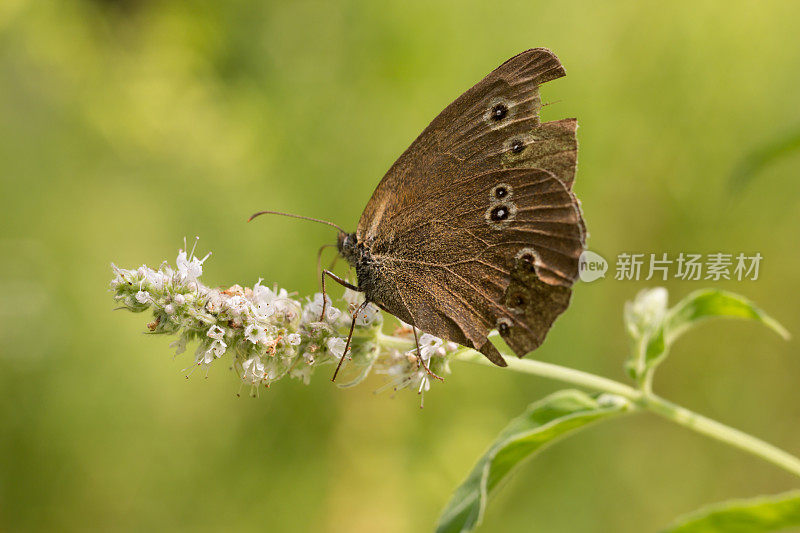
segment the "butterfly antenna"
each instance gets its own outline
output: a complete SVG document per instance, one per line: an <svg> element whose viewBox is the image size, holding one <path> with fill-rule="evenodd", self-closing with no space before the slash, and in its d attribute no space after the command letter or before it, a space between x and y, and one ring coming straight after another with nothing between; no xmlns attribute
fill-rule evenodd
<svg viewBox="0 0 800 533"><path fill-rule="evenodd" d="M272 214L295 218L307 220L325 224L333 227L337 229L343 233L348 233L342 227L334 223L327 221L315 218L293 214L283 212L273 211L261 211L256 213L249 217L248 222L252 221L256 217L267 214Z"/></svg>

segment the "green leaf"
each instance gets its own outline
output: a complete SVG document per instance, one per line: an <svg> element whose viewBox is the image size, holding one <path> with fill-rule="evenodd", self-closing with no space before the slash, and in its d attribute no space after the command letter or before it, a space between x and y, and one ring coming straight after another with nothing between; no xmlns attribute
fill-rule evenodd
<svg viewBox="0 0 800 533"><path fill-rule="evenodd" d="M713 289L702 289L692 293L661 315L655 305L647 306L649 295L656 294L656 289L640 292L636 299L626 307L626 322L629 332L635 341L633 355L626 364L626 368L631 376L636 379L653 370L667 355L671 346L682 334L704 320L717 317L736 318L754 320L762 323L786 339L790 339L790 334L783 326L746 298L737 294Z"/></svg>
<svg viewBox="0 0 800 533"><path fill-rule="evenodd" d="M793 491L774 496L729 501L705 507L695 512L679 518L661 533L752 533L782 530L786 528L800 526L800 491Z"/></svg>
<svg viewBox="0 0 800 533"><path fill-rule="evenodd" d="M665 323L665 335L667 346L687 330L698 323L706 319L716 317L728 317L754 320L762 323L786 339L790 338L788 331L775 320L769 316L752 302L744 297L737 294L719 290L703 289L690 294L669 311Z"/></svg>
<svg viewBox="0 0 800 533"><path fill-rule="evenodd" d="M520 463L550 443L593 422L622 413L629 408L629 402L623 398L609 394L592 395L576 390L563 390L550 395L530 405L524 414L512 420L500 434L488 451L481 457L467 478L457 489L440 517L436 532L465 532L473 530L481 521L490 496Z"/></svg>

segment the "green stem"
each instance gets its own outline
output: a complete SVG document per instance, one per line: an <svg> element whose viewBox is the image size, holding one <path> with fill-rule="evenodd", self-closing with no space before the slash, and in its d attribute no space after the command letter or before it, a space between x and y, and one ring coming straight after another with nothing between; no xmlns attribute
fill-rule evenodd
<svg viewBox="0 0 800 533"><path fill-rule="evenodd" d="M694 412L654 395L643 396L642 406L647 409L665 418L705 435L735 447L759 457L795 475L800 476L800 459L772 445L753 436Z"/></svg>
<svg viewBox="0 0 800 533"><path fill-rule="evenodd" d="M750 435L665 400L647 391L643 392L622 383L599 376L554 364L531 360L520 359L510 354L503 354L507 356L508 368L512 370L557 380L597 391L619 395L631 400L638 408L650 411L675 423L759 457L795 475L800 476L800 459L770 444ZM465 349L454 354L453 359L489 366L495 366L480 353L469 349Z"/></svg>
<svg viewBox="0 0 800 533"><path fill-rule="evenodd" d="M598 391L619 395L638 403L642 394L634 388L619 382L589 373L549 363L533 360L507 356L508 368L515 371L539 376L569 383ZM469 349L465 349L454 354L453 359L494 367L495 365L479 352Z"/></svg>

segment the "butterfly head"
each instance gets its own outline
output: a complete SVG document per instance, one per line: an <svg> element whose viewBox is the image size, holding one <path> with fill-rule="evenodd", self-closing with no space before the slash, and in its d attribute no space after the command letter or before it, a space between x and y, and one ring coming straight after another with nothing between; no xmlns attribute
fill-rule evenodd
<svg viewBox="0 0 800 533"><path fill-rule="evenodd" d="M340 231L338 235L337 246L339 253L349 262L353 264L357 257L357 238L354 232L350 234Z"/></svg>

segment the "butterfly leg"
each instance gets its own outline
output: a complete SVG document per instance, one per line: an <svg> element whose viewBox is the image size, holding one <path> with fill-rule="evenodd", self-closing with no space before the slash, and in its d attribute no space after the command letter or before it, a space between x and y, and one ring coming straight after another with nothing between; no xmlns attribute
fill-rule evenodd
<svg viewBox="0 0 800 533"><path fill-rule="evenodd" d="M444 382L444 378L439 376L432 372L426 364L422 357L420 345L416 327L412 325L412 328L414 335L417 352L418 361L429 376Z"/></svg>
<svg viewBox="0 0 800 533"><path fill-rule="evenodd" d="M334 383L343 362L347 355L347 353L351 343L355 325L358 314L370 303L366 300L358 307L353 315L351 324L349 332L343 352L332 378L331 381Z"/></svg>
<svg viewBox="0 0 800 533"><path fill-rule="evenodd" d="M322 254L326 248L335 247L335 245L329 244L323 244L319 249L317 253L317 275L321 277L322 269ZM328 270L329 270L333 267L329 267Z"/></svg>
<svg viewBox="0 0 800 533"><path fill-rule="evenodd" d="M321 317L320 318L320 322L324 321L327 302L325 286L325 279L326 275L330 277L335 281L341 285L349 289L353 290L357 292L363 292L357 287L351 284L339 277L334 274L328 270L323 270L321 275L321 279L323 302Z"/></svg>

